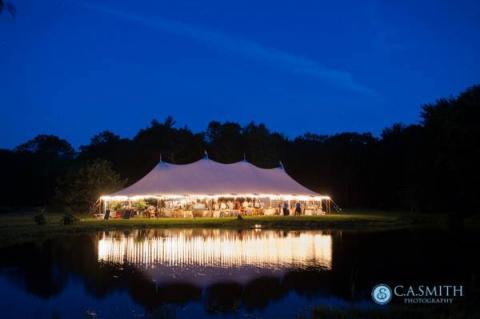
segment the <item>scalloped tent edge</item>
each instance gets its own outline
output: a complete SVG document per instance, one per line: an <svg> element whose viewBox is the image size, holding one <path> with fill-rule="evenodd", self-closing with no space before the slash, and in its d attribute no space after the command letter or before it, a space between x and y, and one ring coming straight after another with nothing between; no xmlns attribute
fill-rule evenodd
<svg viewBox="0 0 480 319"><path fill-rule="evenodd" d="M230 197L262 197L305 200L319 200L330 199L329 196L319 194L303 186L288 175L282 167L267 169L258 167L245 160L230 164L225 164L214 161L206 157L195 162L188 164L174 164L165 162L161 160L147 175L131 185L119 191L112 194L101 196L100 200L131 200L146 198L177 198L190 197L207 198Z"/></svg>

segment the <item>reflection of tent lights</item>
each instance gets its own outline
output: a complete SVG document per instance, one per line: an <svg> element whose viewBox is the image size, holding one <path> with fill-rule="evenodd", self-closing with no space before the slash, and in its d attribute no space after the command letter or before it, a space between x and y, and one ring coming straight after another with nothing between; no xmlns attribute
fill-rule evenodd
<svg viewBox="0 0 480 319"><path fill-rule="evenodd" d="M240 235L234 232L226 232L212 233L207 236L200 236L190 235L184 231L180 231L175 235L164 237L150 237L140 240L131 237L105 235L98 241L98 261L120 263L130 263L138 266L151 267L157 264L168 266L184 267L198 265L209 267L231 267L250 266L270 268L276 268L296 266L321 266L327 269L331 269L332 257L332 241L331 236L316 232L307 232L298 234L290 233L284 234L272 231L250 231L244 232Z"/></svg>

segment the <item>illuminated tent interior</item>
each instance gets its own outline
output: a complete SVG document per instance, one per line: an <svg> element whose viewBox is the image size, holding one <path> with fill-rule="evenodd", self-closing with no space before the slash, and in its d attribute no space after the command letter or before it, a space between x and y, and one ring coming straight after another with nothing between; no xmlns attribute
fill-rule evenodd
<svg viewBox="0 0 480 319"><path fill-rule="evenodd" d="M286 209L292 213L312 215L328 212L330 208L330 197L317 194L297 182L286 173L282 166L270 169L259 168L245 160L230 164L224 164L209 159L207 157L189 164L177 164L167 163L161 160L148 174L135 183L115 193L102 197L104 212L110 207L112 202L122 202L130 204L140 201L145 201L150 210L152 216L173 217L191 217L208 216L212 217L235 216L239 214L254 215L270 215L281 214Z"/></svg>

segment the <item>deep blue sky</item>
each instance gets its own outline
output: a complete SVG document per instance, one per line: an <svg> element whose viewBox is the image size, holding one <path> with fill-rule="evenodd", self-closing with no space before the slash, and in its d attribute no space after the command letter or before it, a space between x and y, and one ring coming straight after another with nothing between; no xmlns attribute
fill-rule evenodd
<svg viewBox="0 0 480 319"><path fill-rule="evenodd" d="M179 126L187 126L196 131L205 129L210 119L246 122L254 120L292 137L309 131L324 134L346 131L370 131L377 134L385 127L397 122L418 123L420 106L441 97L451 96L480 81L480 1L368 1L277 1L227 1L223 0L209 1L136 1L10 0L17 6L18 16L14 21L5 13L0 16L0 147L12 147L41 133L57 134L78 146L88 142L91 136L106 128L129 138L155 118L161 120L172 114Z"/></svg>

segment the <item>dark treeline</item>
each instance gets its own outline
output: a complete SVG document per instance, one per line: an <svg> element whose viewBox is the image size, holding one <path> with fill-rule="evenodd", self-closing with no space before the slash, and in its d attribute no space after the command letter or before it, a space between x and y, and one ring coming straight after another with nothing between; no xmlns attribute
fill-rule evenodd
<svg viewBox="0 0 480 319"><path fill-rule="evenodd" d="M277 167L282 160L287 172L298 181L317 192L330 195L341 207L363 207L385 209L399 209L417 212L448 212L463 216L478 212L479 203L480 161L480 127L478 123L480 107L480 85L466 90L456 98L442 99L422 107L420 124L411 125L396 124L384 130L379 138L369 133L362 134L350 132L331 135L318 135L310 133L291 139L270 130L264 125L252 123L242 126L236 123L211 121L205 132L195 133L187 128L176 127L173 119L169 117L162 122L155 120L147 127L141 130L132 138L123 138L109 131L105 131L93 136L89 144L81 146L78 152L66 141L56 136L40 135L12 150L0 150L0 166L2 181L0 206L15 206L53 205L60 179L93 160L106 160L127 184L134 182L151 170L158 161L160 153L164 161L176 163L190 163L203 157L206 149L210 158L220 162L231 163L245 158L259 167Z"/></svg>

